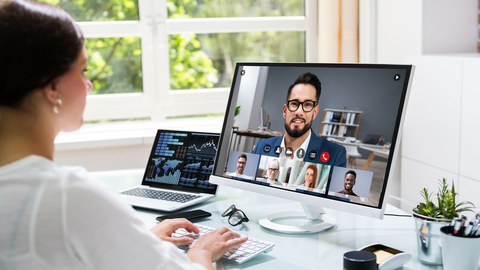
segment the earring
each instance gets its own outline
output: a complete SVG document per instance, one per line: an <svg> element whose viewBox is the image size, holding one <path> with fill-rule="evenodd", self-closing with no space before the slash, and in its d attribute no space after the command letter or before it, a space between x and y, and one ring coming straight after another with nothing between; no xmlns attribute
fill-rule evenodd
<svg viewBox="0 0 480 270"><path fill-rule="evenodd" d="M63 101L59 98L55 101L57 101L55 105L54 105L52 109L53 109L53 113L55 114L59 114L60 110L59 112L59 108L63 103Z"/></svg>

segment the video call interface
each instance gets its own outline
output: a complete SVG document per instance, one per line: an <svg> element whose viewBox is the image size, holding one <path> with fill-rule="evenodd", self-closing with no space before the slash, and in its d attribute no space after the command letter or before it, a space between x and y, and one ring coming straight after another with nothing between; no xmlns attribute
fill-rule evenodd
<svg viewBox="0 0 480 270"><path fill-rule="evenodd" d="M381 66L369 65L319 66L311 65L246 63L237 67L222 139L221 152L227 151L226 156L217 162L225 162L217 167L213 174L231 179L288 191L373 207L381 207L384 195L405 97L410 70L410 66ZM298 106L297 111L292 112L287 109L287 90L301 74L313 73L321 81L321 93L317 105L317 111L305 112L304 105L308 111L312 104L292 104ZM303 144L296 150L286 147L283 138L287 127L295 117L308 124L311 132L310 141ZM232 111L239 108L240 112L236 117Z"/></svg>
<svg viewBox="0 0 480 270"><path fill-rule="evenodd" d="M167 131L158 131L150 157L144 179L149 182L173 185L183 188L193 188L207 191L215 189L216 185L209 183L209 178L213 170L216 152L217 153L219 134Z"/></svg>

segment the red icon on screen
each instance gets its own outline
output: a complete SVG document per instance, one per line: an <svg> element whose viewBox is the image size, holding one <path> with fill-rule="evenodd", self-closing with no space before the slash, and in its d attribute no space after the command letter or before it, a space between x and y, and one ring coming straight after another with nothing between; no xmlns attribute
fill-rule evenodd
<svg viewBox="0 0 480 270"><path fill-rule="evenodd" d="M320 156L320 160L325 163L326 162L328 162L330 158L330 154L327 152L322 152L322 154Z"/></svg>

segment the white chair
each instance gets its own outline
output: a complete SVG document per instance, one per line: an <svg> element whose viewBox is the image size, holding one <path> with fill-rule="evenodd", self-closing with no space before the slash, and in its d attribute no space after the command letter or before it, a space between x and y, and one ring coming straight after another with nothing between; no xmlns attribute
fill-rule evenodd
<svg viewBox="0 0 480 270"><path fill-rule="evenodd" d="M356 168L356 160L357 158L361 158L362 156L359 152L357 146L345 145L343 146L347 149L346 150L348 165L352 168Z"/></svg>

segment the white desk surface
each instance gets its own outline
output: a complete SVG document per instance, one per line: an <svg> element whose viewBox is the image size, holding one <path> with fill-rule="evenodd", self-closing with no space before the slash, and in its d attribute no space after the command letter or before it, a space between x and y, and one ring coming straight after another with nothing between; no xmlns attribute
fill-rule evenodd
<svg viewBox="0 0 480 270"><path fill-rule="evenodd" d="M345 139L341 140L336 138L331 137L327 139L338 144L352 146L362 147L366 147L370 149L388 149L390 148L382 145L370 144L364 143L360 141L349 141Z"/></svg>
<svg viewBox="0 0 480 270"><path fill-rule="evenodd" d="M390 150L388 149L379 148L375 147L363 146L359 146L359 148L370 151L371 152L378 156L385 158L388 158L390 153Z"/></svg>
<svg viewBox="0 0 480 270"><path fill-rule="evenodd" d="M273 269L277 270L288 269L343 269L343 254L348 251L354 250L373 243L380 243L412 254L412 258L402 269L442 269L442 267L434 267L421 264L416 257L417 250L413 219L409 217L384 216L383 220L356 215L326 208L327 213L335 218L337 222L336 228L323 232L303 235L289 235L273 232L260 227L258 220L268 214L276 211L295 210L301 210L301 205L293 201L228 187L220 186L214 199L196 206L184 210L202 209L212 213L211 217L197 221L203 224L215 227L227 226L244 235L274 242L275 246L271 252L260 255L250 261L240 265L222 260L216 263L217 269ZM100 180L117 191L123 190L140 184L143 174L143 170L126 170L122 171L96 172L90 174L94 178ZM250 220L248 223L232 228L220 214L232 204L244 211ZM162 214L161 212L142 210L138 210L138 215L150 226L156 224L155 217ZM388 204L386 213L405 214L401 210Z"/></svg>

